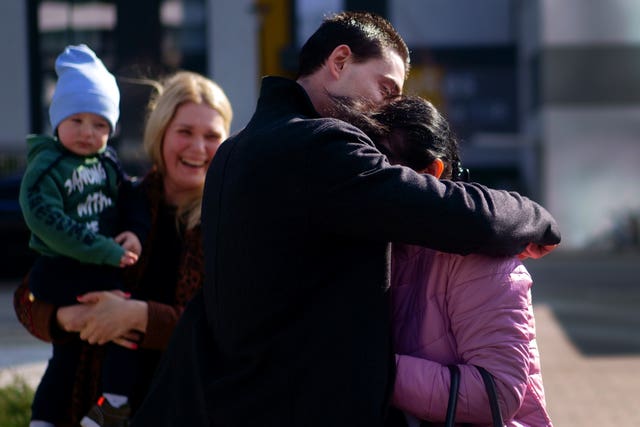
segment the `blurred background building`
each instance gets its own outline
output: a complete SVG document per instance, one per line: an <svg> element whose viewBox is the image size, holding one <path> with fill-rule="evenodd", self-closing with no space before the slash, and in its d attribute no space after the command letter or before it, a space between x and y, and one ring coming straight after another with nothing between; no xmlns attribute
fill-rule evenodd
<svg viewBox="0 0 640 427"><path fill-rule="evenodd" d="M244 127L254 108L261 76L271 74L294 76L297 50L328 12L343 10L368 10L387 16L405 39L412 52L412 68L405 92L426 96L446 113L462 143L464 161L471 170L473 179L494 187L516 190L542 203L555 215L563 231L563 250L638 250L640 235L640 167L640 2L628 0L279 0L2 0L0 7L0 57L4 58L0 73L0 156L2 241L6 241L17 203L12 192L25 162L25 134L48 131L48 105L56 78L53 66L56 55L68 44L87 43L118 77L122 92L120 132L113 142L126 164L135 173L147 167L140 143L146 103L152 89L140 80L160 77L179 68L204 73L218 82L229 95L235 111L233 131Z"/></svg>

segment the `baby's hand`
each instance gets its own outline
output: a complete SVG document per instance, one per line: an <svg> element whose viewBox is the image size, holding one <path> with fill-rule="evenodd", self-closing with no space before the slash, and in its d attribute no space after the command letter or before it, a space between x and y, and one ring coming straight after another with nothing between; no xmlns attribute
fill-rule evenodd
<svg viewBox="0 0 640 427"><path fill-rule="evenodd" d="M121 268L130 266L136 263L138 259L138 255L133 252L129 251L125 251L124 255L121 258L120 262L120 266Z"/></svg>
<svg viewBox="0 0 640 427"><path fill-rule="evenodd" d="M141 243L137 236L132 232L128 231L124 231L115 237L115 241L122 246L125 250L130 251L134 253L139 256L142 250Z"/></svg>

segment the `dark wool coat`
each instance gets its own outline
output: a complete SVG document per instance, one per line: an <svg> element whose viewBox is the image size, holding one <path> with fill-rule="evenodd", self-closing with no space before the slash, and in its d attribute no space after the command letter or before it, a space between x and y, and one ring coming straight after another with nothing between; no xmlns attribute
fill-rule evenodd
<svg viewBox="0 0 640 427"><path fill-rule="evenodd" d="M383 421L393 382L393 360L390 336L388 288L390 241L408 242L457 253L517 254L528 242L557 243L560 237L554 220L542 207L516 194L488 189L479 185L444 182L389 163L360 130L337 119L320 118L302 87L287 79L269 77L264 79L256 112L246 128L221 145L208 172L203 205L203 239L205 255L205 283L202 294L191 303L182 318L151 392L134 422L134 426L209 425L224 427L283 426L381 426Z"/></svg>

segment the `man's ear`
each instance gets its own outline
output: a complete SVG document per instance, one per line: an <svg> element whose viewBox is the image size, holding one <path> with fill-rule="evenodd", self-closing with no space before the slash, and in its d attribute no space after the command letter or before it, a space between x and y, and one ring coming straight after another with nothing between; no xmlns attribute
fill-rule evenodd
<svg viewBox="0 0 640 427"><path fill-rule="evenodd" d="M442 174L444 170L444 164L442 160L437 158L428 166L424 169L418 172L425 174L429 174L439 179Z"/></svg>
<svg viewBox="0 0 640 427"><path fill-rule="evenodd" d="M345 65L349 59L352 55L352 51L348 45L343 44L336 47L331 53L327 59L327 63L328 69L330 73L335 79L339 79L341 73Z"/></svg>

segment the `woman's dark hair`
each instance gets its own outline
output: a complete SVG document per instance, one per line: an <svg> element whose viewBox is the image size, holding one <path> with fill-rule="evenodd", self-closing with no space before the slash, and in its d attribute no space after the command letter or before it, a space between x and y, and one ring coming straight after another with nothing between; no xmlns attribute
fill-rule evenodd
<svg viewBox="0 0 640 427"><path fill-rule="evenodd" d="M328 16L316 31L306 42L301 49L299 56L299 64L297 77L307 76L318 70L337 46L344 44L348 45L353 53L355 62L363 62L373 58L381 58L386 48L390 48L397 52L405 63L405 77L409 73L409 51L403 39L386 19L373 13L347 11Z"/></svg>
<svg viewBox="0 0 640 427"><path fill-rule="evenodd" d="M459 144L451 130L448 122L430 102L420 97L411 96L400 98L385 105L378 111L374 113L373 117L389 130L388 139L388 146L398 162L415 170L422 170L429 166L435 159L441 159L445 166L442 177L449 179L456 178L453 168L459 164Z"/></svg>
<svg viewBox="0 0 640 427"><path fill-rule="evenodd" d="M369 136L376 145L391 161L416 170L424 170L436 159L441 159L445 165L442 178L457 180L468 180L468 170L461 168L458 142L447 121L430 102L420 97L412 96L404 96L376 108L373 104L365 101L334 97L331 116L344 120L358 127Z"/></svg>

